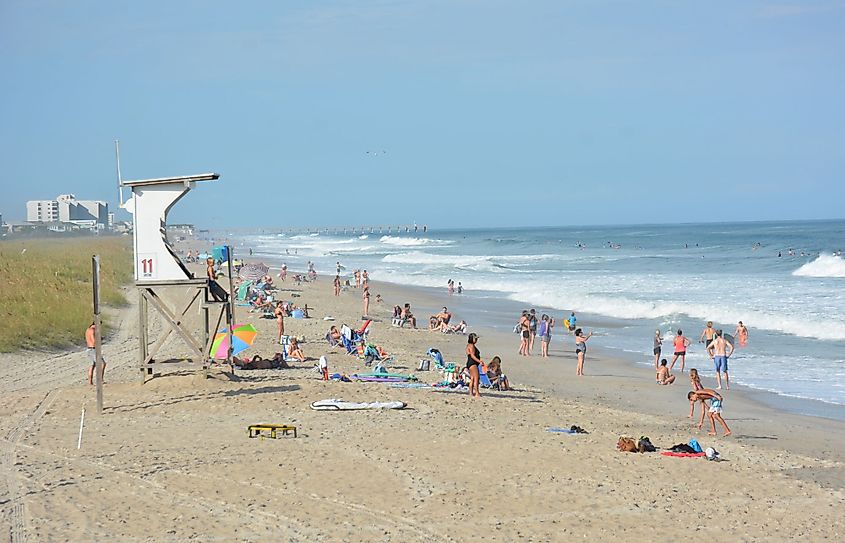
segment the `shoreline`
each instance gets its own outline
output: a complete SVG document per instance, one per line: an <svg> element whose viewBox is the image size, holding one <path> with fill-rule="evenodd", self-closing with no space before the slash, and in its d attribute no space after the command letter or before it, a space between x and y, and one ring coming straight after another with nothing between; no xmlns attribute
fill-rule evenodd
<svg viewBox="0 0 845 543"><path fill-rule="evenodd" d="M654 383L653 371L616 356L599 346L590 346L590 354L586 363L586 386L582 387L574 373L576 359L569 335L558 334L552 338L548 364L537 355L521 361L517 355L518 339L516 335L488 326L474 326L470 323L469 330L480 334L484 343L490 337L498 355L502 356L506 373L515 375L523 382L531 386L544 388L562 398L576 398L583 401L597 401L610 408L634 409L644 415L668 417L667 424L683 427L687 420L684 410L689 410L685 392L689 389L688 373L676 373L675 385L661 386ZM745 435L765 445L777 441L793 450L805 453L809 450L803 437L795 439L790 434L790 428L802 428L813 433L813 441L827 442L830 433L845 433L845 420L792 412L774 404L781 398L773 393L737 385L728 390L721 390L732 410L725 415L726 420L749 418L749 422L762 423L764 430L760 435L754 430L758 424L749 425L743 432L740 425L731 425L735 438ZM421 308L438 310L446 303L451 307L460 307L446 297L424 292L428 287L407 287L390 283L371 281L371 292L386 292L401 299L414 299ZM654 393L664 393L656 405L639 401L644 397L655 399ZM714 378L701 372L704 388L709 388ZM604 389L599 383L599 377L610 381ZM620 395L615 400L609 396L612 389ZM535 352L539 352L539 344L535 344ZM463 315L454 315L460 320Z"/></svg>
<svg viewBox="0 0 845 543"><path fill-rule="evenodd" d="M407 285L387 282L372 281L374 294L378 287L384 290L408 291L407 297L425 300L423 308L436 313L443 304L461 307L464 300L470 301L465 305L476 306L501 306L501 309L489 310L491 314L484 315L482 326L506 337L510 335L514 337L513 343L518 345L518 339L504 329L502 323L508 319L515 323L520 311L529 305L502 297L492 296L481 300L461 295L449 295L434 288ZM735 383L731 390L741 392L746 397L774 410L786 413L841 422L845 422L845 405L830 403L814 399L790 396L741 384ZM649 367L636 360L632 353L627 357L625 352L617 349L591 345L591 351L599 353L603 357L616 360L627 365L631 375L647 375L653 372ZM607 330L620 326L612 320L585 312L579 314L579 324L597 322L597 327ZM704 370L699 369L703 376L710 376L712 369L709 364ZM559 345L563 336L558 332L552 343ZM677 379L684 382L686 374L677 373ZM556 314L565 314L569 311L554 310ZM537 311L542 314L548 308ZM472 319L466 319L472 327ZM694 367L688 362L687 367ZM458 316L458 320L464 317Z"/></svg>

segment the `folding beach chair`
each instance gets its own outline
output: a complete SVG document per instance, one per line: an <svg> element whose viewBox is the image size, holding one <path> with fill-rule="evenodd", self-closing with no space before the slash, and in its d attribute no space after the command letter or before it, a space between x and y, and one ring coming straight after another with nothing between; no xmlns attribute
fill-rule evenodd
<svg viewBox="0 0 845 543"><path fill-rule="evenodd" d="M481 387L489 389L493 389L494 387L493 383L490 380L486 372L482 372L479 367L479 383Z"/></svg>

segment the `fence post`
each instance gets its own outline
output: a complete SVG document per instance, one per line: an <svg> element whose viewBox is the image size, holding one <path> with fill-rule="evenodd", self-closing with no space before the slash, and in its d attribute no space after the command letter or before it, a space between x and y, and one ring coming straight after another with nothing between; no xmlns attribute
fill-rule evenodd
<svg viewBox="0 0 845 543"><path fill-rule="evenodd" d="M100 257L95 254L92 259L93 306L94 314L95 336L95 373L96 395L97 410L98 414L102 414L103 410L103 382L104 372L102 355L101 332L100 301Z"/></svg>

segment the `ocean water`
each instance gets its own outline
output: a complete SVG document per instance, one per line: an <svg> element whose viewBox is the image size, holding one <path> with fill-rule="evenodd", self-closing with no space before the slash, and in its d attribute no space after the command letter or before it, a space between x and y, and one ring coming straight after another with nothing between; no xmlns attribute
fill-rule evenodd
<svg viewBox="0 0 845 543"><path fill-rule="evenodd" d="M750 329L748 346L737 350L731 360L731 382L783 395L845 405L845 257L845 221L810 221L722 224L445 230L387 235L378 233L338 234L325 232L294 235L270 229L228 237L234 245L277 269L284 261L289 268L302 270L310 259L323 276L334 275L336 260L350 272L356 268L367 269L374 280L445 290L447 280L461 281L465 296L494 307L496 300L507 299L554 314L559 323L569 311L576 311L580 324L599 333L591 342L643 366L652 365L652 336L658 328L665 338L663 353L670 353L674 331L680 327L693 342L686 364L712 377L712 365L698 339L707 319L731 334L740 320ZM458 315L473 324L473 315ZM513 323L497 324L510 329Z"/></svg>

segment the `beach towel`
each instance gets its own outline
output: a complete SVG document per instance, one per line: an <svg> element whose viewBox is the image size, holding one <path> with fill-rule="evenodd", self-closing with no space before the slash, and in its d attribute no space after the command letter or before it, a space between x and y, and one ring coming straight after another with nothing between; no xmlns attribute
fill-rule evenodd
<svg viewBox="0 0 845 543"><path fill-rule="evenodd" d="M668 451L663 451L660 455L674 457L692 458L703 457L707 455L703 453L688 453Z"/></svg>
<svg viewBox="0 0 845 543"><path fill-rule="evenodd" d="M556 433L572 434L576 434L578 432L576 432L570 428L558 428L552 427L546 429L547 432Z"/></svg>

